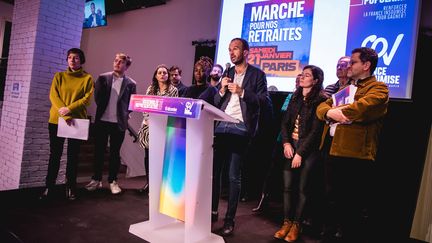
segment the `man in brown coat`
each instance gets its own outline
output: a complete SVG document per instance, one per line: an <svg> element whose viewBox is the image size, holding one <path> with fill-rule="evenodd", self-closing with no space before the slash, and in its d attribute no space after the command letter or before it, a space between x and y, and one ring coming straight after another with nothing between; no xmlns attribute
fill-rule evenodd
<svg viewBox="0 0 432 243"><path fill-rule="evenodd" d="M356 242L362 237L368 237L368 232L362 229L362 220L366 217L365 213L368 205L367 201L371 196L371 178L373 170L373 164L377 151L379 135L387 109L389 97L389 90L385 83L377 81L373 73L377 65L378 57L376 51L370 48L362 47L353 50L348 68L348 77L352 79L357 87L353 103L335 107L331 98L320 104L317 109L317 115L320 120L326 121L321 143L321 148L324 154L326 189L329 207L326 211L329 215L326 216L325 239L332 243L336 227L341 227L344 239L348 242ZM334 132L330 132L329 126L333 123L338 123Z"/></svg>

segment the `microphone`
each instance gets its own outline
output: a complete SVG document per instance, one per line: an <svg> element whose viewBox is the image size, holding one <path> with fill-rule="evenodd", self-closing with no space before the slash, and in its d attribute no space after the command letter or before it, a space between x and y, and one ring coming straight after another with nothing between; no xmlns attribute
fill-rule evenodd
<svg viewBox="0 0 432 243"><path fill-rule="evenodd" d="M227 77L228 77L230 66L231 68L231 62L230 64L229 62L225 64L225 69L223 75L222 73L222 78ZM226 85L224 88L224 92L226 92L228 88Z"/></svg>
<svg viewBox="0 0 432 243"><path fill-rule="evenodd" d="M225 64L225 70L222 76L222 79L224 77L228 77L230 66L231 68L231 62L230 64L229 62Z"/></svg>

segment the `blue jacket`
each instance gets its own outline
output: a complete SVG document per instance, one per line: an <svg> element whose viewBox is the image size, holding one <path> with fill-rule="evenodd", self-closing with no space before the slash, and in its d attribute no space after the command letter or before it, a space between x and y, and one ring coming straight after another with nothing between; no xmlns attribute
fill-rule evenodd
<svg viewBox="0 0 432 243"><path fill-rule="evenodd" d="M93 22L93 16L91 13L88 18L87 17L84 25L84 27L91 27L91 26ZM101 20L102 20L101 16L97 14L95 14L96 18L96 25L99 26L102 24Z"/></svg>

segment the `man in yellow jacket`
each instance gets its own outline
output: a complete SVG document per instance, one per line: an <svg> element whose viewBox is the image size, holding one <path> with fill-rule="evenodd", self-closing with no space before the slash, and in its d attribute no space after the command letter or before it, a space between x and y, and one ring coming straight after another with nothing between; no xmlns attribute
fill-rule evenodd
<svg viewBox="0 0 432 243"><path fill-rule="evenodd" d="M367 201L370 197L371 185L371 177L373 170L373 164L377 151L379 135L387 109L389 97L389 90L385 83L377 81L373 74L378 62L378 56L375 50L365 47L353 49L348 69L348 77L354 81L357 89L352 103L334 107L332 97L320 104L317 109L317 115L319 119L326 122L320 147L323 151L324 159L326 191L328 200L328 206L325 231L325 239L332 243L336 227L341 227L343 235L336 235L349 242L356 242L362 237L368 237L367 231L362 230L363 221L367 207ZM331 132L329 128L333 123L337 123L335 130Z"/></svg>

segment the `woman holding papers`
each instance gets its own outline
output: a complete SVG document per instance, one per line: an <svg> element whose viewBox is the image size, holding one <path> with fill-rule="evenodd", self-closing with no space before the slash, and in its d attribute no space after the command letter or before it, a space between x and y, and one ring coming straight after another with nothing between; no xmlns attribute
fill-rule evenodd
<svg viewBox="0 0 432 243"><path fill-rule="evenodd" d="M49 96L51 103L49 122L48 126L49 130L50 146L50 152L48 168L46 179L46 187L40 199L46 198L51 192L55 185L60 165L60 160L62 155L65 138L57 136L59 120L62 119L66 122L66 126L73 126L76 118L87 119L87 112L86 107L89 103L93 90L93 83L92 76L84 71L81 65L85 63L85 57L83 51L77 48L73 48L68 50L66 59L68 64L67 70L56 73L53 79ZM81 140L68 138L66 177L66 197L70 200L76 199L76 184L78 157L80 149Z"/></svg>
<svg viewBox="0 0 432 243"><path fill-rule="evenodd" d="M169 78L169 70L166 66L162 64L163 65L158 65L153 75L152 80L152 84L147 88L146 95L166 96L173 97L178 97L178 91L171 82ZM136 191L139 193L148 193L149 169L149 148L143 145L148 143L143 143L139 142L144 146L145 152L145 156L144 161L147 179L147 183L141 188ZM140 130L142 130L144 126L149 126L149 113L143 113L143 117L144 116Z"/></svg>
<svg viewBox="0 0 432 243"><path fill-rule="evenodd" d="M283 239L289 242L293 242L297 240L300 232L300 223L303 219L303 213L310 191L308 186L310 179L309 177L319 161L319 146L320 136L322 132L323 122L319 121L315 114L317 106L325 99L322 85L324 77L324 73L318 66L308 65L304 67L300 80L299 86L294 93L289 104L286 112L282 121L281 131L284 156L286 158L283 170L284 188L283 196L284 200L284 222L280 230L278 230L273 236L278 239Z"/></svg>

